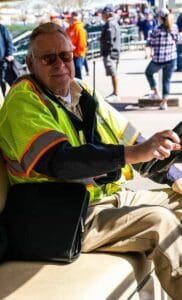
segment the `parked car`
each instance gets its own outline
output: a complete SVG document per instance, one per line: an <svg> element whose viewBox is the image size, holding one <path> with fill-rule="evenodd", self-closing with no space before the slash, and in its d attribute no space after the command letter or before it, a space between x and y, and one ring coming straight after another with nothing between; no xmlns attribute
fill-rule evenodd
<svg viewBox="0 0 182 300"><path fill-rule="evenodd" d="M29 39L31 32L31 30L29 30L13 38L13 43L15 48L14 55L17 60L22 64L25 69L26 69L26 64L25 59L28 47Z"/></svg>

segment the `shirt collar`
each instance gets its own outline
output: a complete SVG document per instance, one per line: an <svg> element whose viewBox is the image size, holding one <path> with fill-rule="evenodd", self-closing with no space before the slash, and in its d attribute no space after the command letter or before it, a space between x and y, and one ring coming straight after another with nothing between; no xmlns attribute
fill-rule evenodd
<svg viewBox="0 0 182 300"><path fill-rule="evenodd" d="M83 90L81 86L75 81L72 81L70 85L70 91L69 91L71 95L71 102L70 104L72 107L78 105L82 90ZM55 95L56 97L60 102L60 99L62 103L66 102L61 96L57 95Z"/></svg>
<svg viewBox="0 0 182 300"><path fill-rule="evenodd" d="M71 100L73 106L76 106L79 102L79 98L80 100L81 93L83 89L82 88L76 81L72 81L70 85Z"/></svg>

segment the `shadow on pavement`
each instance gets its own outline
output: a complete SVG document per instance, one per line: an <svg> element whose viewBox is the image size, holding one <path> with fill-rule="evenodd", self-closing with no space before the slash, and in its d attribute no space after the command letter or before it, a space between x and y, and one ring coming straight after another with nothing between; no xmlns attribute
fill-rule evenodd
<svg viewBox="0 0 182 300"><path fill-rule="evenodd" d="M121 102L113 103L114 102L110 103L109 104L119 111L138 110L139 108L139 107L138 103L126 102L119 103Z"/></svg>
<svg viewBox="0 0 182 300"><path fill-rule="evenodd" d="M182 80L171 80L171 83L182 83Z"/></svg>
<svg viewBox="0 0 182 300"><path fill-rule="evenodd" d="M170 93L170 95L182 95L182 93L180 92L176 92L174 93Z"/></svg>
<svg viewBox="0 0 182 300"><path fill-rule="evenodd" d="M120 61L135 61L142 60L143 62L143 58L140 57L136 58L131 58L133 57L127 58L122 58L121 56Z"/></svg>
<svg viewBox="0 0 182 300"><path fill-rule="evenodd" d="M143 72L127 72L124 74L131 75L140 75L145 73Z"/></svg>

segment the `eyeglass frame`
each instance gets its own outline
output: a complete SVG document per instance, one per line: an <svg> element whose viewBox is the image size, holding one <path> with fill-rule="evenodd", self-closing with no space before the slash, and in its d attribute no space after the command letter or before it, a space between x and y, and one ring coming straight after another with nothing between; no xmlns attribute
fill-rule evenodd
<svg viewBox="0 0 182 300"><path fill-rule="evenodd" d="M45 54L41 56L39 56L35 55L33 51L31 51L32 57L35 58L39 59L41 61L42 65L46 66L50 66L54 64L57 60L59 56L59 59L65 63L69 63L73 61L73 50L69 50L71 51L62 51L59 53L51 53ZM54 55L54 58L52 62L47 62L43 60L47 57L46 56L48 57L52 55ZM64 54L68 54L68 53L72 54L69 60L68 61L64 59L65 58L61 56Z"/></svg>

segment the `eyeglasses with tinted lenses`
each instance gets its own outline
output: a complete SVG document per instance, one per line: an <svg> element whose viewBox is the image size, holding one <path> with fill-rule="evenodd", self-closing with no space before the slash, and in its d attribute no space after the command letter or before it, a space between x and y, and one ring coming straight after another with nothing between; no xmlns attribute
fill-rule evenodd
<svg viewBox="0 0 182 300"><path fill-rule="evenodd" d="M46 54L42 56L39 57L35 56L36 57L40 60L42 64L47 66L50 65L54 64L56 61L58 57L64 62L67 63L71 62L73 59L73 51L63 51L59 53L54 53Z"/></svg>

